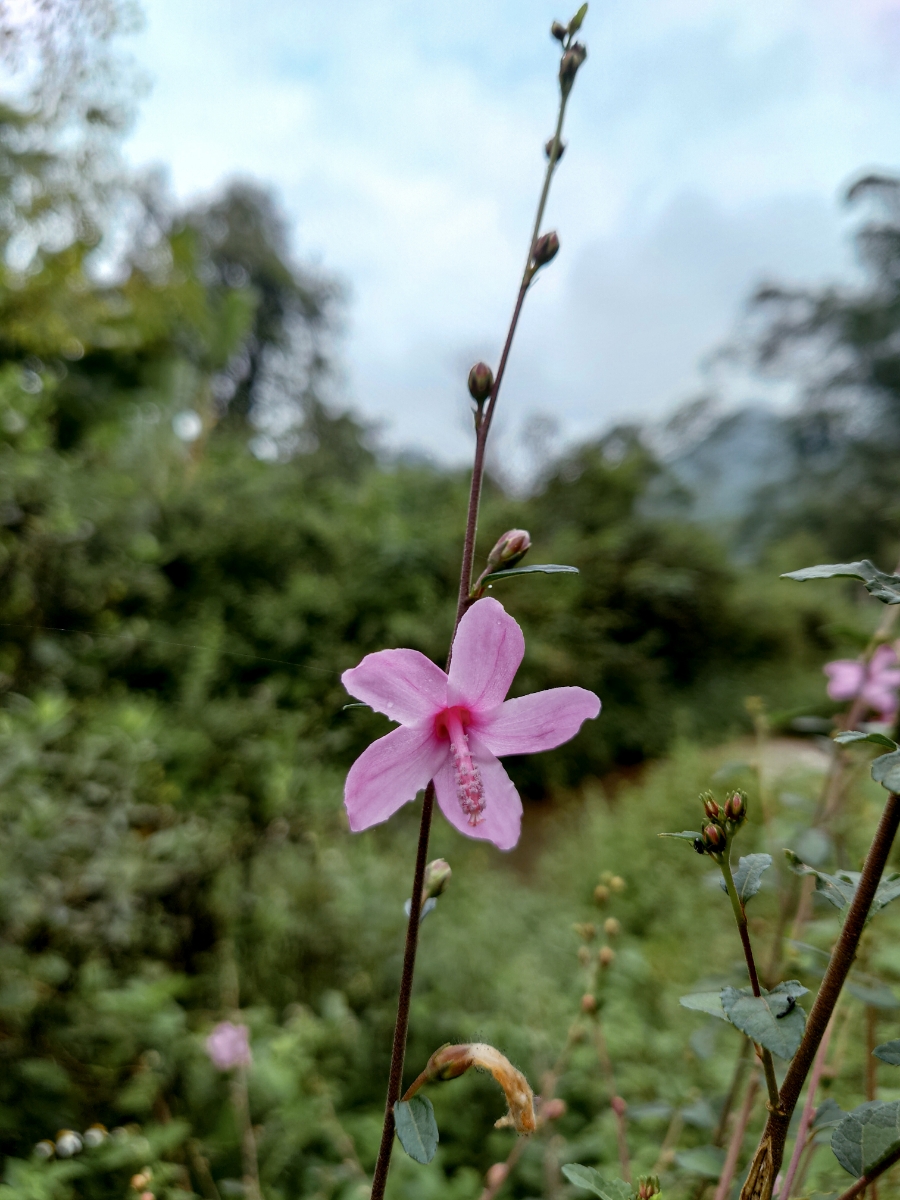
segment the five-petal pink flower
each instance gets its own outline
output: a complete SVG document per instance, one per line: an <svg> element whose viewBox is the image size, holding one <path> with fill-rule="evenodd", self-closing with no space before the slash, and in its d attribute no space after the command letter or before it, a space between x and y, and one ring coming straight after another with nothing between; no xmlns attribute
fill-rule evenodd
<svg viewBox="0 0 900 1200"><path fill-rule="evenodd" d="M433 780L438 804L450 823L467 836L488 840L504 850L515 846L520 833L522 801L497 756L533 753L553 748L572 738L585 720L597 717L601 706L597 695L581 687L561 687L510 700L504 700L524 654L524 637L518 624L493 597L476 601L463 616L454 639L449 674L416 650L402 649L383 650L366 656L361 663L341 676L348 693L399 723L399 727L369 746L352 766L345 783L345 802L352 830L359 831L385 820Z"/></svg>
<svg viewBox="0 0 900 1200"><path fill-rule="evenodd" d="M837 701L854 700L858 694L868 708L875 711L881 721L892 722L896 717L898 710L898 689L900 685L900 665L893 647L889 645L881 645L876 650L869 663L865 664L858 660L838 660L825 664L824 671L829 678L827 692L830 698Z"/></svg>

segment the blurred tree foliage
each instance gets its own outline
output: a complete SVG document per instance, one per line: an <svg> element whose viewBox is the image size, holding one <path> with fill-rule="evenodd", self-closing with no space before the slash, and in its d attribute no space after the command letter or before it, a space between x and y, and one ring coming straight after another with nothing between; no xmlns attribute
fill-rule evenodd
<svg viewBox="0 0 900 1200"><path fill-rule="evenodd" d="M241 1177L240 1140L227 1088L202 1051L211 1023L241 1007L254 1030L253 1106L266 1196L351 1196L375 1154L405 894L394 855L408 849L408 819L360 839L347 836L339 797L346 765L388 723L371 713L344 711L340 671L383 646L410 645L441 661L451 629L467 480L462 472L389 460L375 450L363 425L328 399L339 288L291 259L285 223L269 193L243 182L202 208L173 213L158 188L111 171L114 150L68 152L122 127L92 92L124 10L73 5L75 25L46 28L55 100L0 111L4 259L0 269L0 918L0 1150L9 1158L3 1197L121 1196L133 1171L151 1161L157 1194L216 1193L214 1182ZM679 733L714 738L741 727L748 690L808 703L808 676L830 646L818 595L798 588L777 597L731 565L711 534L647 515L641 499L660 468L632 431L622 429L559 460L533 496L519 501L490 486L482 521L482 553L510 525L532 530L535 560L573 562L579 577L498 583L496 592L526 628L528 652L516 686L523 691L578 682L602 695L606 712L568 747L510 767L528 798L557 796L613 769L662 753ZM448 986L448 964L425 966L423 1011L410 1061L459 1034L469 1000L488 1022L496 942L482 943L466 997ZM479 1139L497 1098L472 1084L470 1108L443 1117L450 1151L444 1183L469 1196L478 1183L453 1153ZM121 1132L90 1156L47 1164L30 1157L37 1141L95 1121ZM482 872L489 902L501 910L514 883L484 867L484 850L452 842L454 856ZM544 952L559 959L546 910ZM59 136L60 121L83 132L83 143ZM535 964L524 961L514 976L523 990ZM519 913L535 903L517 889Z"/></svg>

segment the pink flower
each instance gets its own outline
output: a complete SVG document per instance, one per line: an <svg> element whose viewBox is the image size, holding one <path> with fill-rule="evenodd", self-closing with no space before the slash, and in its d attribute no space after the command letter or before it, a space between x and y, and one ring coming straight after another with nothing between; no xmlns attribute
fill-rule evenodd
<svg viewBox="0 0 900 1200"><path fill-rule="evenodd" d="M896 718L898 707L897 691L900 686L900 667L893 646L882 645L877 648L868 665L856 660L838 660L825 664L824 671L829 678L827 692L830 698L837 701L854 700L858 694L868 707L876 712L882 721L891 722Z"/></svg>
<svg viewBox="0 0 900 1200"><path fill-rule="evenodd" d="M248 1066L253 1062L249 1042L249 1032L247 1026L225 1021L216 1025L206 1039L205 1045L207 1053L213 1064L219 1071L226 1071L238 1066Z"/></svg>
<svg viewBox="0 0 900 1200"><path fill-rule="evenodd" d="M585 719L597 717L601 706L597 695L578 687L558 688L503 702L524 654L523 631L495 599L487 598L476 601L462 618L454 642L449 675L416 650L404 649L385 650L366 656L358 666L343 673L342 680L349 693L401 725L368 747L351 767L344 791L351 829L357 832L387 819L433 779L438 803L450 823L467 836L488 840L505 850L515 846L519 836L522 810L520 798L497 756L532 753L554 748L574 736Z"/></svg>

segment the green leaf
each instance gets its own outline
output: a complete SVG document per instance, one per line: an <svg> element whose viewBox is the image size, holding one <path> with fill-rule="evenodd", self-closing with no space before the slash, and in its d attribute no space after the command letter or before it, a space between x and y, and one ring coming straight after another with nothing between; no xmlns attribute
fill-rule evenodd
<svg viewBox="0 0 900 1200"><path fill-rule="evenodd" d="M897 1009L900 1005L893 990L886 985L877 981L868 985L852 981L846 984L847 992L869 1007L888 1010Z"/></svg>
<svg viewBox="0 0 900 1200"><path fill-rule="evenodd" d="M762 874L772 865L772 857L766 853L754 853L740 858L737 869L733 873L735 887L740 900L744 904L760 890ZM726 882L722 878L719 885L723 891L727 892Z"/></svg>
<svg viewBox="0 0 900 1200"><path fill-rule="evenodd" d="M686 830L681 832L669 832L659 833L658 836L662 838L671 838L688 840L692 842L701 837L700 831Z"/></svg>
<svg viewBox="0 0 900 1200"><path fill-rule="evenodd" d="M433 1106L428 1098L416 1095L409 1101L397 1101L394 1106L396 1132L403 1148L411 1158L423 1165L429 1164L434 1157L439 1139L439 1134L434 1115Z"/></svg>
<svg viewBox="0 0 900 1200"><path fill-rule="evenodd" d="M867 591L876 598L888 604L900 604L900 576L884 574L867 559L847 564L832 564L820 565L783 574L782 578L803 581L836 577L853 577L863 581Z"/></svg>
<svg viewBox="0 0 900 1200"><path fill-rule="evenodd" d="M837 743L843 745L864 742L884 747L890 750L896 750L900 749L895 741L883 734L875 732L869 733L856 730L851 731L844 731L836 735L833 740Z"/></svg>
<svg viewBox="0 0 900 1200"><path fill-rule="evenodd" d="M790 1059L796 1051L804 1032L806 1016L804 1010L795 1004L796 999L809 991L796 980L779 983L771 992L763 988L761 996L755 998L750 988L736 989L728 986L721 991L722 1007L731 1023L753 1040L782 1058Z"/></svg>
<svg viewBox="0 0 900 1200"><path fill-rule="evenodd" d="M572 18L568 25L568 32L572 34L576 33L580 28L587 13L588 9L588 4L584 3Z"/></svg>
<svg viewBox="0 0 900 1200"><path fill-rule="evenodd" d="M535 573L543 573L547 574L566 573L575 574L579 573L578 568L566 565L548 564L537 564L520 567L515 567L493 572L482 579L482 585L486 585L498 580L511 577Z"/></svg>
<svg viewBox="0 0 900 1200"><path fill-rule="evenodd" d="M870 1172L900 1144L900 1101L884 1102L872 1101L863 1104L848 1114L835 1130L832 1139L832 1148L841 1166L853 1176L859 1177Z"/></svg>
<svg viewBox="0 0 900 1200"><path fill-rule="evenodd" d="M785 855L792 870L801 875L813 874L816 878L816 891L825 897L838 909L843 909L852 901L860 880L860 872L841 871L831 875L805 864L793 851L785 850ZM867 919L900 896L900 872L881 877ZM877 764L882 759L875 759Z"/></svg>
<svg viewBox="0 0 900 1200"><path fill-rule="evenodd" d="M682 1151L675 1155L675 1162L684 1169L711 1179L719 1179L725 1160L725 1150L718 1147L708 1145Z"/></svg>
<svg viewBox="0 0 900 1200"><path fill-rule="evenodd" d="M832 1097L827 1097L816 1110L812 1126L814 1130L818 1130L836 1127L844 1118L846 1114Z"/></svg>
<svg viewBox="0 0 900 1200"><path fill-rule="evenodd" d="M578 1164L564 1164L561 1169L563 1174L568 1181L599 1196L604 1200L633 1200L635 1193L631 1186L620 1179L606 1180L594 1169Z"/></svg>
<svg viewBox="0 0 900 1200"><path fill-rule="evenodd" d="M900 1039L895 1039L882 1044L874 1048L873 1053L876 1057L888 1064L900 1066Z"/></svg>
<svg viewBox="0 0 900 1200"><path fill-rule="evenodd" d="M680 997L679 1002L681 1006L696 1011L700 1011L728 1022L722 1003L720 991L710 991L690 994Z"/></svg>
<svg viewBox="0 0 900 1200"><path fill-rule="evenodd" d="M900 792L900 749L891 753L883 755L875 759L871 765L872 778L894 794Z"/></svg>

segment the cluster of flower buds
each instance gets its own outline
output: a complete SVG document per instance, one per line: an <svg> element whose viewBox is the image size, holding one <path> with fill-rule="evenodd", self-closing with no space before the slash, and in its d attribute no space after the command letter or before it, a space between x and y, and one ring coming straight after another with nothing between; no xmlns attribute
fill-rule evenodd
<svg viewBox="0 0 900 1200"><path fill-rule="evenodd" d="M155 1200L153 1192L149 1190L149 1186L152 1179L152 1171L150 1167L144 1167L141 1171L133 1176L130 1181L130 1187L140 1194L140 1200Z"/></svg>
<svg viewBox="0 0 900 1200"><path fill-rule="evenodd" d="M659 1179L656 1175L638 1177L637 1200L652 1200L652 1198L660 1194L661 1189Z"/></svg>
<svg viewBox="0 0 900 1200"><path fill-rule="evenodd" d="M106 1127L99 1123L91 1126L82 1134L70 1129L64 1129L57 1132L55 1141L50 1139L43 1139L36 1144L35 1153L41 1158L48 1160L53 1157L68 1158L80 1153L85 1147L93 1150L109 1137Z"/></svg>
<svg viewBox="0 0 900 1200"><path fill-rule="evenodd" d="M747 811L747 797L741 790L730 792L724 805L720 805L710 792L703 793L700 798L707 823L703 826L700 836L695 839L693 845L697 853L719 857L726 851L730 839L745 819Z"/></svg>

